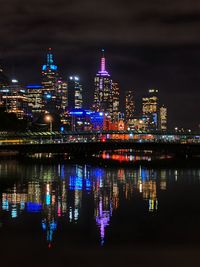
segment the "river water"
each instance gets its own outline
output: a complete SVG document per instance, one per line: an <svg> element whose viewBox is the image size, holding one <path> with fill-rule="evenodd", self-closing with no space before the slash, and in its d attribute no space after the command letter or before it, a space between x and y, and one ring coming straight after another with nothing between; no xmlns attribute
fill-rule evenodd
<svg viewBox="0 0 200 267"><path fill-rule="evenodd" d="M119 266L123 265L128 266L196 266L199 257L200 247L200 167L175 166L171 167L146 167L141 164L134 167L128 166L100 167L87 164L75 164L64 162L46 162L28 161L24 163L18 160L0 160L0 262L10 266Z"/></svg>

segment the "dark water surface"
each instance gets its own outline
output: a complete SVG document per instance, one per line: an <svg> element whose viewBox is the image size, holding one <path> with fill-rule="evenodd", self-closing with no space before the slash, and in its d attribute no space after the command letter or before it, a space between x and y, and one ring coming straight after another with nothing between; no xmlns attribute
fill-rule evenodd
<svg viewBox="0 0 200 267"><path fill-rule="evenodd" d="M14 160L0 161L0 260L1 266L133 266L200 266L200 167L164 168L148 168L141 166L133 168L111 167L94 167L89 164L81 165L62 163L24 163Z"/></svg>

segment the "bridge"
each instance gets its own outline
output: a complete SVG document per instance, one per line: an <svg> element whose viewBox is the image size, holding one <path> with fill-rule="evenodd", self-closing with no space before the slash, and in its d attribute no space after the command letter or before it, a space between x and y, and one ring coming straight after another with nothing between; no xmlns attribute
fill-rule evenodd
<svg viewBox="0 0 200 267"><path fill-rule="evenodd" d="M176 155L195 156L200 154L200 134L196 133L170 133L152 132L146 133L142 132L122 131L99 131L77 132L70 132L23 132L19 133L7 132L0 132L0 152L15 152L23 154L38 153L53 153L57 154L65 153L81 157L94 154L106 150L126 149L143 150L153 151L163 153L168 153Z"/></svg>

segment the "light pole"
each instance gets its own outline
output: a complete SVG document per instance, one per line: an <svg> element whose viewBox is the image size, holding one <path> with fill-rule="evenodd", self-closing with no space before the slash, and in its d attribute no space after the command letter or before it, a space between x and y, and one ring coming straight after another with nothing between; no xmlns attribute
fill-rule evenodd
<svg viewBox="0 0 200 267"><path fill-rule="evenodd" d="M46 121L49 122L49 131L52 132L52 122L53 120L51 115L47 115L45 118Z"/></svg>

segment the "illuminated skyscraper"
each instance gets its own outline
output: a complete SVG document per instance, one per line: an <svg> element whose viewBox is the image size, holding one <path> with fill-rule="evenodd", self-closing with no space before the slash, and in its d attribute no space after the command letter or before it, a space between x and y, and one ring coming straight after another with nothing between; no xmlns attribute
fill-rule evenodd
<svg viewBox="0 0 200 267"><path fill-rule="evenodd" d="M134 91L130 90L126 92L125 101L125 115L126 121L127 121L131 119L133 119L135 111L135 98Z"/></svg>
<svg viewBox="0 0 200 267"><path fill-rule="evenodd" d="M9 80L5 74L4 75L3 69L0 68L0 106L4 106L4 102L5 103L3 99L3 96L7 94L6 93L8 92L8 89L7 88L10 83Z"/></svg>
<svg viewBox="0 0 200 267"><path fill-rule="evenodd" d="M113 105L112 100L112 80L109 73L106 70L106 60L104 54L104 49L102 49L101 66L101 67L97 74L96 75L94 80L95 86L94 96L93 109L98 112L100 111L103 112L107 112L112 116Z"/></svg>
<svg viewBox="0 0 200 267"><path fill-rule="evenodd" d="M161 108L160 106L160 130L165 132L166 130L167 132L167 109L163 104Z"/></svg>
<svg viewBox="0 0 200 267"><path fill-rule="evenodd" d="M9 80L5 74L4 75L3 69L0 68L0 88L4 87L9 85Z"/></svg>
<svg viewBox="0 0 200 267"><path fill-rule="evenodd" d="M61 116L62 117L65 112L66 112L68 103L68 96L67 94L68 90L67 86L67 82L63 81L61 80L63 79L59 79L57 82L56 91L56 108L58 112Z"/></svg>
<svg viewBox="0 0 200 267"><path fill-rule="evenodd" d="M34 118L37 118L40 114L44 112L43 110L42 99L43 94L43 90L41 85L28 85L26 88L28 100L28 108Z"/></svg>
<svg viewBox="0 0 200 267"><path fill-rule="evenodd" d="M56 97L57 83L59 76L58 77L57 67L54 63L53 57L52 50L50 47L48 50L46 63L42 66L42 76L43 96L43 102L44 110L50 112L50 113L55 112L56 106Z"/></svg>
<svg viewBox="0 0 200 267"><path fill-rule="evenodd" d="M150 89L148 90L148 94L147 96L142 98L142 106L143 116L146 116L147 118L147 124L148 122L147 129L150 130L157 130L159 125L159 107L158 90L156 89Z"/></svg>
<svg viewBox="0 0 200 267"><path fill-rule="evenodd" d="M0 88L1 102L1 107L3 107L7 113L14 113L17 117L17 118L21 119L25 118L28 114L28 99L26 91L18 82L16 79L12 79L9 85L7 86L2 86L4 87Z"/></svg>
<svg viewBox="0 0 200 267"><path fill-rule="evenodd" d="M80 80L78 76L70 76L68 80L68 90L67 88L68 94L68 110L77 109L83 108L82 107L82 101L83 103L82 96L82 85L80 84Z"/></svg>
<svg viewBox="0 0 200 267"><path fill-rule="evenodd" d="M112 112L112 119L114 122L118 121L119 113L119 103L120 105L119 98L120 93L119 88L119 84L115 82L113 82L112 85L112 105L113 103Z"/></svg>

